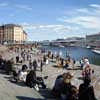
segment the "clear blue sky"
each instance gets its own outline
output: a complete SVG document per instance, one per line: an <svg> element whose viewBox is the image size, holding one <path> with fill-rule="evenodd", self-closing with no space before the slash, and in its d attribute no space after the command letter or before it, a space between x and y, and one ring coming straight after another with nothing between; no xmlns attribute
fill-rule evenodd
<svg viewBox="0 0 100 100"><path fill-rule="evenodd" d="M0 24L12 23L17 24L21 24L26 32L28 33L28 38L31 40L52 40L58 38L65 38L73 36L84 36L87 34L92 34L98 32L100 32L100 0L0 0Z"/></svg>

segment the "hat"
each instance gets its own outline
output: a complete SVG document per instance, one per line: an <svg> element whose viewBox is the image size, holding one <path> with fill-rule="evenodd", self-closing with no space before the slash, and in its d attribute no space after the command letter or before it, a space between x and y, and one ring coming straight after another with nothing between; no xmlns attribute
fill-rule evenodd
<svg viewBox="0 0 100 100"><path fill-rule="evenodd" d="M65 73L63 75L64 80L65 79L72 79L73 75L69 72Z"/></svg>
<svg viewBox="0 0 100 100"><path fill-rule="evenodd" d="M70 72L65 73L63 75L63 79L64 83L70 83L73 76L72 76Z"/></svg>

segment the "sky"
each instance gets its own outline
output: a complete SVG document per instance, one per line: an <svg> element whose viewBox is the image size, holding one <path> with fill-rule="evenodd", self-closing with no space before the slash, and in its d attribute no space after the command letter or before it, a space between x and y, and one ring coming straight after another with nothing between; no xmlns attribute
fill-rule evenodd
<svg viewBox="0 0 100 100"><path fill-rule="evenodd" d="M28 40L34 41L49 40L54 40L58 38L64 38L77 36L81 37L85 37L86 35L93 34L100 32L100 0L0 0L0 24L17 24L22 25L23 29L27 32L28 36Z"/></svg>

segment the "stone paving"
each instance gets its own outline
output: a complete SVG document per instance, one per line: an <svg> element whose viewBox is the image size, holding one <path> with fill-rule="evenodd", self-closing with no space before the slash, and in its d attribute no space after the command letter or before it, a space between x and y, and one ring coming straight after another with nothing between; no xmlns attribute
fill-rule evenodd
<svg viewBox="0 0 100 100"><path fill-rule="evenodd" d="M56 100L56 99L52 97L50 90L53 88L55 81L55 80L58 75L63 73L66 72L70 71L74 76L72 80L72 84L76 85L77 87L78 88L81 82L82 84L82 81L77 78L81 77L81 70L68 70L60 68L58 68L52 67L56 64L51 62L49 64L43 67L43 72L37 71L37 76L41 76L44 77L44 76L48 76L48 79L45 80L46 86L47 84L47 89L43 90L40 90L40 92L38 92L32 88L30 88L26 86L22 83L19 84L13 83L9 81L11 77L11 76L6 75L0 71L0 100ZM95 73L93 77L93 79L92 83L94 87L96 96L98 99L99 100L100 100L100 91L99 93L100 89L100 66L91 65L92 68L94 69ZM10 59L12 57L17 55L14 53L9 53L9 55L5 54L4 58ZM34 58L40 57L39 54L38 56L34 56ZM24 62L23 65L24 63L28 65L28 62ZM21 67L21 65L20 65L16 67ZM76 65L77 66L78 62Z"/></svg>
<svg viewBox="0 0 100 100"><path fill-rule="evenodd" d="M20 84L12 83L9 81L10 77L10 76L4 74L0 74L0 100L56 100L52 98L52 95L51 97L47 94L45 93L51 93L47 90L42 90L42 94L41 92L38 92L31 88L27 87L23 84ZM52 89L53 85L54 87L55 80L57 76L58 75L63 73L69 71L69 70L58 69L51 66L54 64L50 64L46 66L44 66L44 68L43 73L37 72L37 75L42 76L48 76L48 79L45 80L46 85L47 83L47 88L50 89ZM83 81L79 80L78 81L78 77L82 76L81 75L81 72L78 70L72 71L74 70L70 70L70 72L74 73L74 77L72 81L72 84L76 85L78 88L79 84ZM100 87L100 79L95 83L94 87L95 85L95 91L97 92L95 92L97 97L100 98L100 93L99 95Z"/></svg>

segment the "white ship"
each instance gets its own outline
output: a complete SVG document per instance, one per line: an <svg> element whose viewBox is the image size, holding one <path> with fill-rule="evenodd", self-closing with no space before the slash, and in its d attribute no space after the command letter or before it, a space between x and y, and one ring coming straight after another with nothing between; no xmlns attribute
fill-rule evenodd
<svg viewBox="0 0 100 100"><path fill-rule="evenodd" d="M100 54L100 48L96 48L91 51L98 54Z"/></svg>

